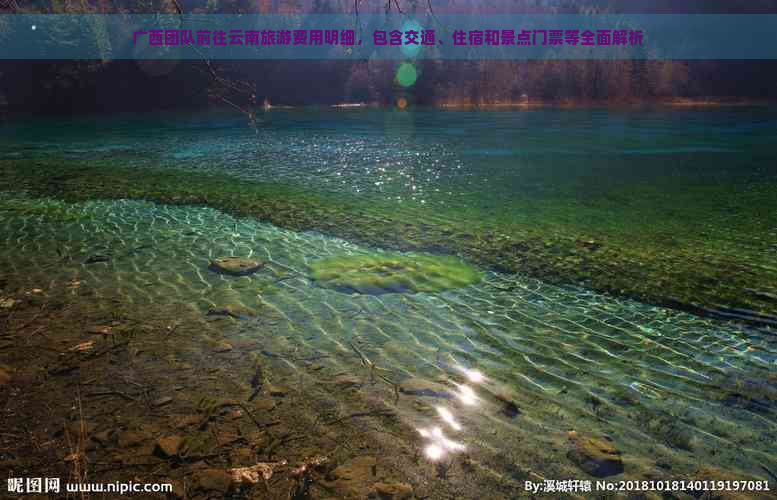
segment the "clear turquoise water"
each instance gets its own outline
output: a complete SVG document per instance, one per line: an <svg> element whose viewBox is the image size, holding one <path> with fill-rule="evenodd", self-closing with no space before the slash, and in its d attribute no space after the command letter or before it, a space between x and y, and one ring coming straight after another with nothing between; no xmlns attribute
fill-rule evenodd
<svg viewBox="0 0 777 500"><path fill-rule="evenodd" d="M441 293L349 295L317 287L307 276L307 263L320 257L377 251L317 233L296 233L249 219L238 219L207 207L170 207L135 201L95 201L61 208L73 219L51 220L40 215L0 211L0 263L27 288L81 281L108 297L115 293L130 304L167 304L206 313L209 308L233 304L262 309L267 315L245 320L228 335L261 339L264 352L326 353L336 369L358 370L358 360L347 345L355 341L399 382L414 378L436 383L460 377L463 370L480 370L486 379L468 384L475 397L431 398L430 403L449 409L463 428L456 431L436 414L418 412L410 398L399 398L404 422L423 430L439 425L483 462L509 477L510 463L529 464L538 471L543 463L557 477L580 477L562 451L569 430L611 438L623 453L630 474L644 474L663 462L682 472L704 463L763 477L762 463L777 471L777 378L777 337L772 331L701 318L577 288L553 286L522 276L488 272L483 283ZM138 167L163 165L275 181L419 204L487 207L498 213L523 196L538 200L575 193L582 200L606 186L663 185L668 182L715 179L736 186L777 177L773 149L777 112L739 109L724 111L609 112L548 110L537 112L273 112L263 116L258 131L231 115L167 115L22 122L1 127L3 158L61 155L77 159L116 158ZM222 255L257 256L270 262L269 269L250 277L228 278L207 271L208 260ZM517 418L504 417L497 395L515 401L522 412ZM110 263L83 265L86 256L106 253L114 256ZM389 388L378 385L368 390L390 400ZM777 223L768 217L760 223L777 234ZM33 206L60 206L60 201L30 201ZM443 382L452 395L462 395L459 385ZM777 262L776 245L763 259ZM52 266L62 253L74 260ZM13 201L17 195L4 194L0 201Z"/></svg>
<svg viewBox="0 0 777 500"><path fill-rule="evenodd" d="M233 174L248 179L277 180L354 193L389 196L406 201L503 204L513 196L560 193L584 198L606 185L660 180L668 175L689 180L704 177L729 181L758 176L777 177L773 146L777 133L777 110L769 108L729 108L718 110L640 110L632 111L548 109L525 112L495 111L396 111L370 110L348 111L313 110L276 111L260 114L256 131L240 115L211 113L201 114L124 115L73 119L29 120L0 125L1 157L22 157L52 153L78 159L127 157L134 165L154 164Z"/></svg>

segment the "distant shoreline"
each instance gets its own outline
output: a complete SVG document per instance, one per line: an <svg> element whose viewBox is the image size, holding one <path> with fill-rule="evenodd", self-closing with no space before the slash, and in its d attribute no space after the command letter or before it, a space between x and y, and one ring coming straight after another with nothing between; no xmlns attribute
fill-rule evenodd
<svg viewBox="0 0 777 500"><path fill-rule="evenodd" d="M576 109L597 108L641 108L664 107L693 108L740 107L756 107L777 105L777 102L764 99L759 99L732 97L706 97L704 98L664 98L633 100L587 100L569 99L553 100L533 99L529 98L521 101L496 102L444 101L407 106L398 106L390 103L368 102L343 102L332 104L304 105L273 105L266 107L263 111L284 110L332 109L339 110L370 109L380 109L385 110L411 108L446 110L522 110L542 108Z"/></svg>
<svg viewBox="0 0 777 500"><path fill-rule="evenodd" d="M275 111L291 111L328 110L349 111L366 109L375 110L424 109L457 111L464 110L528 110L545 108L566 109L629 109L652 108L713 108L736 107L765 107L777 105L776 100L729 97L708 97L706 98L676 98L641 100L618 100L608 101L564 99L555 100L530 99L519 102L488 102L482 103L442 101L436 103L410 104L403 108L392 103L366 102L344 102L329 104L307 104L301 105L273 104L266 106L257 106L253 111L257 113L265 113ZM0 107L0 123L18 118L25 118L55 116L83 116L188 112L219 111L229 111L238 114L232 107L221 105L202 106L142 111L114 111L92 112L75 115L68 113L38 113L5 111Z"/></svg>
<svg viewBox="0 0 777 500"><path fill-rule="evenodd" d="M434 107L444 109L470 108L481 109L493 109L506 108L525 109L549 107L554 108L577 108L652 107L656 106L667 107L718 107L741 106L768 106L776 103L774 101L731 97L707 97L705 98L678 98L631 100L615 100L611 101L563 99L559 100L528 99L524 101L516 102L472 103L454 103L446 102L438 103Z"/></svg>

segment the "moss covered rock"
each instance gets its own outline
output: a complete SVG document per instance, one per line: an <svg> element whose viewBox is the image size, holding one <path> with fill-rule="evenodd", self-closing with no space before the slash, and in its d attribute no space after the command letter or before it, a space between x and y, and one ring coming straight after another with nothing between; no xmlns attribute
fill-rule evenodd
<svg viewBox="0 0 777 500"><path fill-rule="evenodd" d="M352 255L332 257L318 260L310 265L311 275L318 285L347 293L370 294L432 292L462 287L479 282L482 276L479 270L454 257L423 254L378 253L370 255Z"/></svg>
<svg viewBox="0 0 777 500"><path fill-rule="evenodd" d="M589 474L596 477L606 477L623 473L623 463L620 456L620 452L609 442L599 439L576 436L573 440L575 445L567 454L568 458Z"/></svg>
<svg viewBox="0 0 777 500"><path fill-rule="evenodd" d="M264 264L262 261L251 259L232 256L228 256L215 259L210 261L209 268L213 271L221 274L225 274L235 276L244 276L253 274L260 270Z"/></svg>

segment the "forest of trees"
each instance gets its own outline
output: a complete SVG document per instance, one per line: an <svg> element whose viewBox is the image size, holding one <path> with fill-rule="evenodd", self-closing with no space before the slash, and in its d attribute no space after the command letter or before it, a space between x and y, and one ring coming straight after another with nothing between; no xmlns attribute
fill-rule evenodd
<svg viewBox="0 0 777 500"><path fill-rule="evenodd" d="M639 102L678 97L702 98L728 96L763 99L777 98L773 77L777 74L777 65L773 61L612 59L607 60L416 60L419 76L416 85L406 90L395 83L396 68L402 61L373 59L309 61L194 61L107 61L0 61L0 107L10 111L64 112L199 106L214 102L226 102L245 108L266 97L273 103L294 105L351 102L393 103L400 94L416 104L451 104L482 105L519 102L527 98L537 101L602 102ZM3 13L172 13L181 12L192 13L354 13L356 6L360 13L419 12L483 14L492 13L556 13L577 14L622 13L777 13L777 0L752 0L746 3L723 0L492 0L227 0L56 0L24 3L11 0Z"/></svg>

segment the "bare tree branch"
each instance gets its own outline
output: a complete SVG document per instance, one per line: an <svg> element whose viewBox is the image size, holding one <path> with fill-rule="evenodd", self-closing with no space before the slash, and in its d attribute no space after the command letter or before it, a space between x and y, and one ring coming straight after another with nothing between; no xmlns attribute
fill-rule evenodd
<svg viewBox="0 0 777 500"><path fill-rule="evenodd" d="M219 75L211 60L197 47L191 43L185 44L192 49L200 58L207 68L207 72L214 82L228 90L240 94L248 94L250 104L254 104L256 91L255 86L247 82L238 82L242 85L237 85L228 79ZM219 93L214 95L224 103L246 115L254 129L257 125L255 112L245 108L237 104ZM181 19L181 26L183 26L183 10L178 0L171 0L177 14Z"/></svg>

